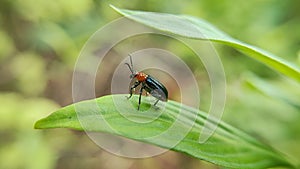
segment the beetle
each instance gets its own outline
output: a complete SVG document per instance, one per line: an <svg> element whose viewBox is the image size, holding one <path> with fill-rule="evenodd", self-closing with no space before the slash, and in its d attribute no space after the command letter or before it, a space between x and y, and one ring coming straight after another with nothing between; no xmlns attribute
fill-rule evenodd
<svg viewBox="0 0 300 169"><path fill-rule="evenodd" d="M165 86L160 82L151 76L147 74L142 72L138 72L133 69L133 64L131 55L129 55L130 59L130 65L129 63L125 63L128 67L131 72L130 78L131 80L135 80L134 84L130 87L129 96L126 98L129 99L132 97L133 92L137 86L141 85L140 92L139 90L139 95L138 110L140 109L141 99L142 94L143 90L144 90L150 94L157 99L154 105L155 107L159 100L160 100L164 102L167 102L168 98L168 92Z"/></svg>

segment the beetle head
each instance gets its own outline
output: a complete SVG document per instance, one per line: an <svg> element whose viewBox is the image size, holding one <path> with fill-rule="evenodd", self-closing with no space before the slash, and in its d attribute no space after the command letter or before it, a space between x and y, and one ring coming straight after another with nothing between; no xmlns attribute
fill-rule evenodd
<svg viewBox="0 0 300 169"><path fill-rule="evenodd" d="M135 76L137 76L137 72L132 73L129 77L130 77L130 79L137 77Z"/></svg>

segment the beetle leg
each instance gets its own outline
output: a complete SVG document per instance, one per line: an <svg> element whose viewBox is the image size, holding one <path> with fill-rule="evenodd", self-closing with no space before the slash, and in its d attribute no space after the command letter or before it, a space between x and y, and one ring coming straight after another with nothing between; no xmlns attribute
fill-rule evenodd
<svg viewBox="0 0 300 169"><path fill-rule="evenodd" d="M126 98L129 99L132 97L133 91L140 83L141 82L137 81L134 83L135 84L131 86L130 89L130 94L129 92L130 95Z"/></svg>
<svg viewBox="0 0 300 169"><path fill-rule="evenodd" d="M155 105L158 103L159 99L157 99L153 106L154 106L155 110L158 110L159 108L159 107Z"/></svg>
<svg viewBox="0 0 300 169"><path fill-rule="evenodd" d="M141 100L142 92L145 86L143 82L142 84L142 87L140 88L139 97L138 110L140 109Z"/></svg>
<svg viewBox="0 0 300 169"><path fill-rule="evenodd" d="M157 103L158 103L159 99L158 98L154 104L155 107Z"/></svg>

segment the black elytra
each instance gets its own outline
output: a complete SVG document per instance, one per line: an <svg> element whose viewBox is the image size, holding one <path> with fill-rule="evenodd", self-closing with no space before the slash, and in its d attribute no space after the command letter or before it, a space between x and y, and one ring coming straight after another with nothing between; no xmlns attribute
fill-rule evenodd
<svg viewBox="0 0 300 169"><path fill-rule="evenodd" d="M126 98L130 99L132 96L134 89L140 85L141 85L141 87L139 93L139 97L138 110L140 109L141 99L142 94L143 90L144 90L150 94L157 99L155 103L154 104L155 107L159 100L162 101L166 102L168 99L168 92L165 86L160 82L151 76L142 72L138 72L134 70L133 69L133 64L131 55L129 55L130 59L130 66L129 63L124 63L127 65L131 72L130 78L133 80L135 80L135 82L130 88L129 94L131 94Z"/></svg>

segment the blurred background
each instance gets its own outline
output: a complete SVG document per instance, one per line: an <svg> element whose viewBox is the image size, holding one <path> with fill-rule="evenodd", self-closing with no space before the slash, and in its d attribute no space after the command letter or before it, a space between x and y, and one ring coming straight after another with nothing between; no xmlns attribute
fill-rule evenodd
<svg viewBox="0 0 300 169"><path fill-rule="evenodd" d="M299 66L300 62L300 0L263 0L241 1L229 0L223 1L213 0L183 1L175 0L171 2L166 0L133 0L129 1L105 0L42 1L28 0L0 0L0 7L0 168L7 169L80 169L84 168L95 169L123 169L153 168L192 169L200 168L215 169L221 167L192 158L186 155L170 151L159 156L145 159L130 159L115 156L101 149L88 138L84 133L67 129L37 130L32 129L35 121L64 106L72 104L72 76L75 63L81 49L90 36L101 27L121 16L108 6L112 4L121 8L191 15L203 18L234 37L267 50ZM224 66L227 80L227 100L223 120L228 123L243 130L295 159L300 161L300 122L300 84L284 77L266 66L229 47L215 44ZM162 46L166 49L175 50L190 67L199 82L203 110L208 110L210 95L209 83L205 69L193 60L193 54L189 51L174 41L165 39L155 46ZM105 95L110 93L109 75L113 70L113 66L97 79L97 96ZM176 99L177 86L168 85L171 98ZM137 43L142 47L156 42L155 37L152 42L144 41Z"/></svg>

